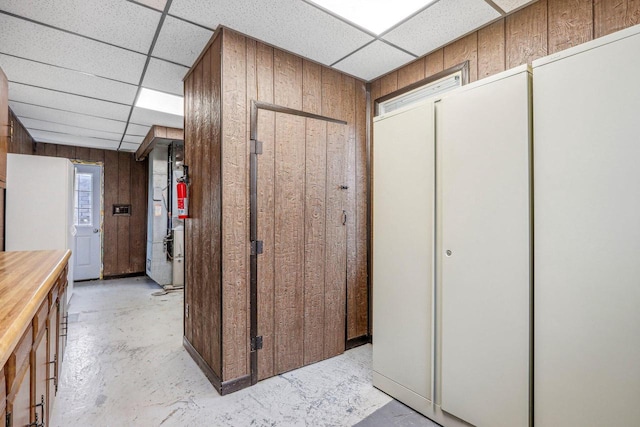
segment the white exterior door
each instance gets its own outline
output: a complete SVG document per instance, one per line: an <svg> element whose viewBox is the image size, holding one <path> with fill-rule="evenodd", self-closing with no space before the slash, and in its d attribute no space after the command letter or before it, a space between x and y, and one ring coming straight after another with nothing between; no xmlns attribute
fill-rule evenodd
<svg viewBox="0 0 640 427"><path fill-rule="evenodd" d="M76 172L74 190L74 221L77 231L75 238L75 251L74 255L75 263L74 274L75 280L87 280L101 278L102 260L101 242L102 238L101 215L101 183L102 165L75 165Z"/></svg>

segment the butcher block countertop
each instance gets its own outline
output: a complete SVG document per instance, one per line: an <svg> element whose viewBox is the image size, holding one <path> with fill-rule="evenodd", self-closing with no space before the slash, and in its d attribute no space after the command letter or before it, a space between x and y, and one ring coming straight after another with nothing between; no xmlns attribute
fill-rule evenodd
<svg viewBox="0 0 640 427"><path fill-rule="evenodd" d="M40 251L0 252L0 370L6 362L26 330L31 326L31 321L52 288L55 284L58 277L66 265L71 253L69 250L49 250Z"/></svg>

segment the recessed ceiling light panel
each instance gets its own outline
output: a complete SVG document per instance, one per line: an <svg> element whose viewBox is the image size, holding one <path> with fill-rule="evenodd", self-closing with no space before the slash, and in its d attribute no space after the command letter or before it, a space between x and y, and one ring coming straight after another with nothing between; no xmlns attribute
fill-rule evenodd
<svg viewBox="0 0 640 427"><path fill-rule="evenodd" d="M325 9L362 27L378 35L424 7L436 0L403 0L399 1L385 0L314 0L313 2Z"/></svg>
<svg viewBox="0 0 640 427"><path fill-rule="evenodd" d="M135 106L138 107L161 112L180 116L184 116L184 110L183 97L169 94L145 88L141 88L140 93L136 101Z"/></svg>

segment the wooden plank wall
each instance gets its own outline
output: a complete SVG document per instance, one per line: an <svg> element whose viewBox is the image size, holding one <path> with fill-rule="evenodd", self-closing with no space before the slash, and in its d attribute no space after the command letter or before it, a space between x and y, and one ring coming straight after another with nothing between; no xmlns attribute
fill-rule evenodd
<svg viewBox="0 0 640 427"><path fill-rule="evenodd" d="M371 88L371 100L376 99L466 60L470 60L470 80L474 81L563 50L636 24L640 23L640 0L540 0L432 53L420 58L405 66L373 81Z"/></svg>
<svg viewBox="0 0 640 427"><path fill-rule="evenodd" d="M10 109L10 119L13 123L13 135L9 144L9 153L51 156L76 160L102 162L104 166L104 208L105 206L103 245L103 276L108 277L133 274L144 274L146 263L146 237L148 162L135 162L132 153L45 143L36 143ZM112 216L112 204L132 204L132 214L129 218Z"/></svg>
<svg viewBox="0 0 640 427"><path fill-rule="evenodd" d="M249 258L250 254L249 235L249 117L251 99L274 102L313 112L329 115L348 121L347 179L350 189L348 199L347 296L347 339L368 335L367 245L366 236L367 226L367 172L365 123L366 107L366 88L363 82L248 38L225 28L222 35L224 46L222 50L222 104L217 111L222 111L222 204L225 213L220 219L222 226L222 330L223 348L221 380L226 381L248 375L250 370L249 349ZM217 76L207 76L202 65L203 54L185 81L187 112L185 135L185 144L190 171L195 180L203 178L205 165L216 170L218 163L204 158L201 144L206 141L200 129L198 114L210 114L214 121L216 108L206 112L198 94L210 86ZM187 251L200 253L203 242L211 242L211 233L200 226L187 231ZM187 280L193 292L211 285L201 277L192 276L193 280ZM199 212L200 195L192 187L194 213ZM207 47L214 57L214 46ZM268 119L275 123L275 115Z"/></svg>
<svg viewBox="0 0 640 427"><path fill-rule="evenodd" d="M185 83L185 164L189 166L190 184L189 219L185 220L186 230L185 239L186 269L185 303L189 305L189 316L185 317L185 336L218 378L222 378L222 317L221 304L222 280L221 233L222 218L221 177L221 91L221 38L217 37L192 70Z"/></svg>

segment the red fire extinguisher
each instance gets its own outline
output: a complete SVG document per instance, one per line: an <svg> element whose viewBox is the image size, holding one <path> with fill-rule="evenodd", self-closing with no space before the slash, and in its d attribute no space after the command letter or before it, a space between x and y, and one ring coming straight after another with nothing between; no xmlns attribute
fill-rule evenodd
<svg viewBox="0 0 640 427"><path fill-rule="evenodd" d="M178 218L183 219L188 218L188 202L187 185L184 178L179 178L177 185L177 200Z"/></svg>

